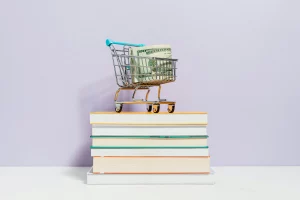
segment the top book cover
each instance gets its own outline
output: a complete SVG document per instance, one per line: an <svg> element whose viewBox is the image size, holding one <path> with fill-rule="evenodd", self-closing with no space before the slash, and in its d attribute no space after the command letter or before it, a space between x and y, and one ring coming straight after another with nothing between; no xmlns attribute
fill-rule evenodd
<svg viewBox="0 0 300 200"><path fill-rule="evenodd" d="M205 126L208 122L208 112L176 112L172 113L164 112L157 113L145 112L123 112L119 113L113 112L90 112L90 124L98 124L121 125L200 125Z"/></svg>

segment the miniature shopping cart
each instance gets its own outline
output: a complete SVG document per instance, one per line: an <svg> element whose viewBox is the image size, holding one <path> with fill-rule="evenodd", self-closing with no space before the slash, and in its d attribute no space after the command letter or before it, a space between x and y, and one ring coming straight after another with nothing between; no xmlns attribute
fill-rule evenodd
<svg viewBox="0 0 300 200"><path fill-rule="evenodd" d="M160 104L168 104L168 113L173 113L175 109L175 102L160 98L161 86L163 84L174 82L176 79L176 65L177 59L164 58L152 57L140 56L136 56L130 55L130 51L132 47L143 47L143 44L133 44L121 42L117 42L107 39L105 44L110 48L112 56L113 64L115 72L116 80L119 89L116 91L114 100L115 102L115 111L119 113L122 111L123 104L146 104L146 111L157 113L160 111ZM126 101L124 102L118 101L118 97L121 90L133 90L132 101ZM148 96L150 92L150 87L158 86L158 100L154 101L148 101ZM135 99L135 95L137 90L147 90L146 94L145 99Z"/></svg>

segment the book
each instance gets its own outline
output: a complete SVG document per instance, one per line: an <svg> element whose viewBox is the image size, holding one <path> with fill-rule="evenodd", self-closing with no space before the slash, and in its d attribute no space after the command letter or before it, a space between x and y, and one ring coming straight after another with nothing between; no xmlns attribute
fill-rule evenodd
<svg viewBox="0 0 300 200"><path fill-rule="evenodd" d="M207 127L204 125L175 125L177 124L165 126L167 125L155 125L157 126L151 125L114 125L96 124L92 124L92 136L206 136L207 134Z"/></svg>
<svg viewBox="0 0 300 200"><path fill-rule="evenodd" d="M158 113L140 112L90 112L90 122L92 129L90 137L92 141L92 145L90 147L93 160L93 165L90 172L88 172L87 177L91 184L112 184L117 183L121 184L150 183L180 183L176 179L192 183L212 183L210 163L210 157L208 144L207 123L208 121L206 112L177 112L173 113L163 112Z"/></svg>
<svg viewBox="0 0 300 200"><path fill-rule="evenodd" d="M130 146L135 147L139 146L148 147L154 146L170 147L174 146L178 147L199 146L207 146L207 137L209 136L90 136L92 139L92 146L110 146L125 147Z"/></svg>
<svg viewBox="0 0 300 200"><path fill-rule="evenodd" d="M157 113L147 112L123 112L119 113L115 112L90 112L90 124L97 124L124 125L163 125L207 125L207 112L176 112L172 113L164 112Z"/></svg>
<svg viewBox="0 0 300 200"><path fill-rule="evenodd" d="M197 148L156 148L158 147L153 148L147 147L148 148L143 147L139 148L121 148L97 147L93 147L92 145L91 150L91 155L92 157L97 156L209 156L209 151L208 146L205 146Z"/></svg>
<svg viewBox="0 0 300 200"><path fill-rule="evenodd" d="M93 173L93 167L91 167L87 173L86 183L89 185L141 185L139 184L148 185L170 184L175 185L179 184L181 185L186 184L207 185L211 185L215 184L215 173L213 169L210 169L210 174L96 174Z"/></svg>
<svg viewBox="0 0 300 200"><path fill-rule="evenodd" d="M175 185L191 184L200 185L211 185L215 184L215 173L213 169L210 169L210 174L96 174L93 173L93 167L91 167L87 173L86 183L89 185L141 185L139 184L148 185L170 184Z"/></svg>
<svg viewBox="0 0 300 200"><path fill-rule="evenodd" d="M111 156L106 157L93 157L93 173L116 174L179 174L209 174L210 170L210 156L202 156L175 157L161 156L158 157L154 156L116 156L118 157Z"/></svg>

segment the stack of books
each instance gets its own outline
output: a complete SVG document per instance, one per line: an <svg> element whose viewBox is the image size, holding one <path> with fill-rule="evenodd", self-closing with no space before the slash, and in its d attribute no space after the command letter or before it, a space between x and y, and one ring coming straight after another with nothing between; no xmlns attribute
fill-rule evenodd
<svg viewBox="0 0 300 200"><path fill-rule="evenodd" d="M213 173L210 166L210 160L208 144L207 123L207 113L203 112L186 113L188 112L162 113L132 112L90 112L90 122L92 126L92 131L91 138L92 142L91 149L91 155L93 158L93 166L87 174L87 184L189 184L213 184Z"/></svg>

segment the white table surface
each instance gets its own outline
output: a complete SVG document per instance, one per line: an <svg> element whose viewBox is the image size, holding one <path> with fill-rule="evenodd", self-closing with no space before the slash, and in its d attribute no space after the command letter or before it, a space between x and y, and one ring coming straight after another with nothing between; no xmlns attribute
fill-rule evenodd
<svg viewBox="0 0 300 200"><path fill-rule="evenodd" d="M87 167L81 168L59 167L0 167L0 200L13 200L17 199L40 200L46 200L51 199L56 200L60 199L73 200L81 199L86 200L108 200L112 199L121 200L180 200L202 200L217 199L222 200L226 199L235 200L259 200L257 199L272 200L276 199L285 200L292 200L290 199L300 200L300 166L298 167L214 167L216 183L215 185L118 185L114 186L110 185L86 185L86 172L90 169Z"/></svg>

